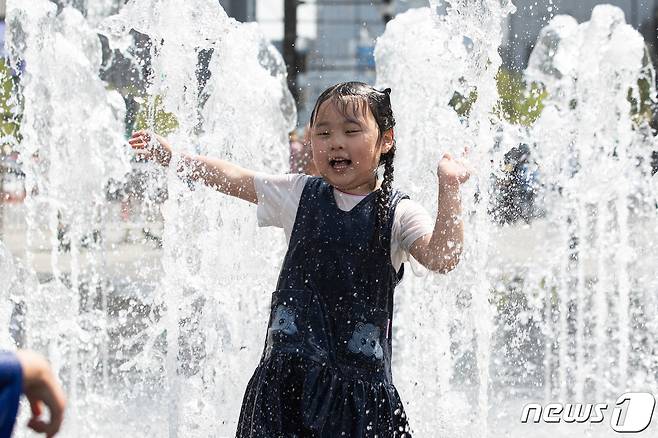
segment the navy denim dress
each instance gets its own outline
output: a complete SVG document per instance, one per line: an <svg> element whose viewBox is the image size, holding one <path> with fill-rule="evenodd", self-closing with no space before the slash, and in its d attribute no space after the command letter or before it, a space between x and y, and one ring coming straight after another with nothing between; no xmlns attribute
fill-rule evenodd
<svg viewBox="0 0 658 438"><path fill-rule="evenodd" d="M238 438L319 437L410 437L408 424L401 400L392 382L391 369L391 337L394 287L402 279L403 267L397 273L391 262L390 245L392 221L395 208L400 199L409 197L394 190L391 196L389 221L381 238L381 244L372 244L376 215L376 192L370 193L350 211L340 211L335 200L332 186L319 177L310 177L304 187L288 248L272 300L270 320L263 356L247 387L242 406L237 433Z"/></svg>

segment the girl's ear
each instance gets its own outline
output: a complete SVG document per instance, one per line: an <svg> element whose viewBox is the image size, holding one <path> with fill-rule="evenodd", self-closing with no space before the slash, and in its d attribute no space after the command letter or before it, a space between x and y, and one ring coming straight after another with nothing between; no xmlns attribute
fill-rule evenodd
<svg viewBox="0 0 658 438"><path fill-rule="evenodd" d="M381 153L384 154L386 153L393 147L394 143L394 132L393 128L389 128L391 129L386 130L383 135L382 138L382 148Z"/></svg>

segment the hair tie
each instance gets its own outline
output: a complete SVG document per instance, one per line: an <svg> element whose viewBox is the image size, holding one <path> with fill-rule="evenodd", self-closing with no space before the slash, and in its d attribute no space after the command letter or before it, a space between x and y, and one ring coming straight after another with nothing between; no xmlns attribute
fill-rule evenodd
<svg viewBox="0 0 658 438"><path fill-rule="evenodd" d="M386 88L383 90L383 94L384 93L390 96L391 92L391 88Z"/></svg>

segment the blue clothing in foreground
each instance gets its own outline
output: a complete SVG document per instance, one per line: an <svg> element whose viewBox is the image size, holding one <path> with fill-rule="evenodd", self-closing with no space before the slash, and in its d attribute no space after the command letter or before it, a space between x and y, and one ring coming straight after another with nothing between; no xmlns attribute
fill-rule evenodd
<svg viewBox="0 0 658 438"><path fill-rule="evenodd" d="M0 352L0 438L7 438L11 436L17 414L19 401L22 390L23 380L22 369L15 354L8 352Z"/></svg>

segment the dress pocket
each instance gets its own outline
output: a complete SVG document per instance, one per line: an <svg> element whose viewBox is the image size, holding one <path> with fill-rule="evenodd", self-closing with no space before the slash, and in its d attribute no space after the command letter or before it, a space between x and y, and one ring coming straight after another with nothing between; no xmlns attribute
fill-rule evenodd
<svg viewBox="0 0 658 438"><path fill-rule="evenodd" d="M280 289L273 292L267 339L268 346L273 347L280 345L298 346L303 342L308 326L308 308L312 293L306 289Z"/></svg>
<svg viewBox="0 0 658 438"><path fill-rule="evenodd" d="M338 331L338 350L343 362L353 366L370 369L381 369L389 354L388 347L389 326L390 322L388 312L378 309L373 309L354 303L349 309L345 309L345 316L343 321L337 321Z"/></svg>

